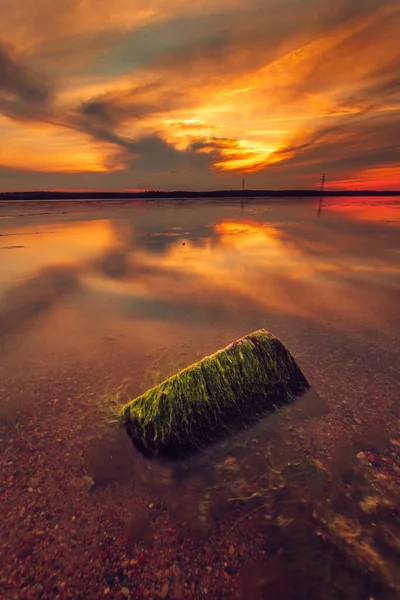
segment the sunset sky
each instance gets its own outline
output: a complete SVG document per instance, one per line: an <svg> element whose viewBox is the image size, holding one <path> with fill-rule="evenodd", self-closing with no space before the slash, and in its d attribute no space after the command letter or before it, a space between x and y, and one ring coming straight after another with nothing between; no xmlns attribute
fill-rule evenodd
<svg viewBox="0 0 400 600"><path fill-rule="evenodd" d="M112 0L0 0L1 27L0 44L0 191L23 189L180 189L195 190L240 188L243 177L247 187L255 189L313 188L325 171L331 188L400 189L400 0Z"/></svg>

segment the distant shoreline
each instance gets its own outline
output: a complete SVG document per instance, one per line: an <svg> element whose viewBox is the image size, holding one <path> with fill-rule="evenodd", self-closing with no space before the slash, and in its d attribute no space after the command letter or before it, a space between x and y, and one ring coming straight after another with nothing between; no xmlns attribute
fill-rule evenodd
<svg viewBox="0 0 400 600"><path fill-rule="evenodd" d="M31 191L9 192L0 193L0 201L9 200L76 200L133 199L195 199L218 198L235 198L244 199L264 197L279 198L340 197L387 197L400 196L400 191L393 190L387 191L366 190L360 191L340 190L342 191L294 190L229 190L200 192L186 191L164 191L150 190L141 192L127 192L122 191L108 192L83 192Z"/></svg>

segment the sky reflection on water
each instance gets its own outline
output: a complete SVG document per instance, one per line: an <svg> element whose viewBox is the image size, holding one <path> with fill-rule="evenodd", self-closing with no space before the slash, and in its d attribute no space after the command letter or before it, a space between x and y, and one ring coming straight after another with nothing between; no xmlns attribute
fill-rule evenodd
<svg viewBox="0 0 400 600"><path fill-rule="evenodd" d="M321 219L317 219L313 201L247 203L242 211L237 203L166 203L128 204L97 203L91 207L74 203L61 206L49 203L39 211L37 206L2 205L0 293L3 315L12 312L14 322L32 322L54 308L60 299L53 280L57 272L65 272L79 280L79 296L75 305L78 316L88 302L97 313L103 327L108 320L159 322L178 326L183 323L224 328L240 320L243 328L255 320L266 327L272 315L292 315L331 325L343 320L362 323L374 321L377 326L385 328L393 315L399 271L398 226L399 203L397 199L357 202L329 199Z"/></svg>

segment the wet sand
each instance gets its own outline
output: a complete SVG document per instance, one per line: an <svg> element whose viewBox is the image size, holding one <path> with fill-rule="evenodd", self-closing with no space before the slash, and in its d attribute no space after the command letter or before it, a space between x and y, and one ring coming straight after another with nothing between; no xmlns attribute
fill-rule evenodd
<svg viewBox="0 0 400 600"><path fill-rule="evenodd" d="M0 339L2 358L0 369L0 483L2 563L0 597L8 598L338 598L395 598L400 596L400 582L396 567L399 556L400 423L398 374L399 290L398 202L382 205L370 200L356 205L342 201L325 208L319 220L313 203L248 203L243 211L236 203L156 203L34 204L0 206L0 240L7 248L1 253ZM293 407L179 465L146 460L135 451L124 432L109 424L106 395L125 383L124 394L133 397L187 364L262 326L270 330L288 346L314 388L311 396L300 399Z"/></svg>

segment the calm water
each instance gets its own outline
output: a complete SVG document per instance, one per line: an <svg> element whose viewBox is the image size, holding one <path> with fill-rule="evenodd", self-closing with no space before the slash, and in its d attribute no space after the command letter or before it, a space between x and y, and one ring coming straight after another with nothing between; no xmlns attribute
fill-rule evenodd
<svg viewBox="0 0 400 600"><path fill-rule="evenodd" d="M11 555L2 583L7 598L121 597L117 581L106 583L100 566L92 569L84 588L62 564L51 589L42 588L51 571L43 567L38 581L25 560L36 566L64 543L73 515L63 504L66 497L73 511L92 513L114 532L113 544L131 530L128 542L120 542L107 566L147 551L154 568L160 568L157 529L178 531L180 522L194 526L175 542L190 552L207 555L209 543L201 537L208 526L217 554L210 562L223 565L215 571L200 564L194 589L190 580L191 559L180 565L181 581L175 571L148 581L142 571L128 587L132 598L160 596L167 580L169 597L240 598L252 581L254 598L342 598L399 597L400 579L394 568L400 529L396 505L400 475L399 365L400 199L325 199L319 215L318 201L308 200L200 201L9 202L0 204L0 433L2 452L1 499L10 515L1 527ZM106 424L103 396L124 384L127 396L134 396L181 368L252 331L266 327L287 345L314 388L309 397L299 400L299 410L263 424L179 467L144 462L121 435ZM81 553L84 544L99 548L99 533L89 517L75 533L83 546L73 545L68 564L76 560L75 571L90 572ZM293 547L308 549L310 564L318 563L326 576L315 575L311 589L304 574L310 566L285 558ZM132 478L135 482L134 506L119 529L110 518L132 498ZM58 514L59 525L50 544L44 505ZM285 576L271 580L269 572L289 572L303 591L301 595L285 587ZM242 528L260 516L259 539ZM315 546L312 536L319 527L329 550ZM354 493L359 512L353 514L345 500ZM292 464L303 466L288 480L285 469ZM154 518L148 515L161 499L165 506ZM235 551L225 555L217 549L231 544ZM378 525L383 532L379 540L371 530ZM298 508L299 490L306 495ZM31 542L31 552L19 550ZM245 548L236 562L236 549ZM278 501L285 507L274 513Z"/></svg>

